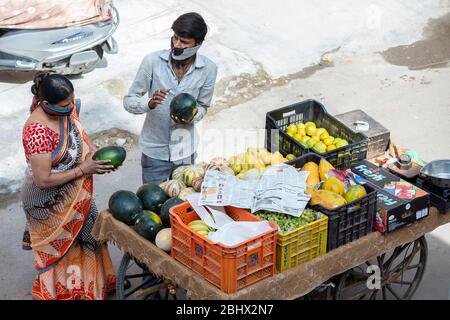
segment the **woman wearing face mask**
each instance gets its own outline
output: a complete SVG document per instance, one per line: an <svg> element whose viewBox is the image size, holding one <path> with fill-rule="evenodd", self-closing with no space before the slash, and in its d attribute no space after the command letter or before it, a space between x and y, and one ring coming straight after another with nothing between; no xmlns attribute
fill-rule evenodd
<svg viewBox="0 0 450 320"><path fill-rule="evenodd" d="M90 234L98 212L93 199L93 174L109 173L114 167L107 161L93 161L92 156L96 148L81 125L79 117L80 109L80 102L74 98L73 84L65 77L61 75L38 73L35 77L31 90L34 96L31 108L31 113L23 128L23 145L27 162L26 176L22 188L22 196L23 206L27 220L27 229L24 235L24 249L33 250L36 268L38 272L32 290L33 299L106 299L106 293L113 291L115 287L115 275L106 244L100 244Z"/></svg>

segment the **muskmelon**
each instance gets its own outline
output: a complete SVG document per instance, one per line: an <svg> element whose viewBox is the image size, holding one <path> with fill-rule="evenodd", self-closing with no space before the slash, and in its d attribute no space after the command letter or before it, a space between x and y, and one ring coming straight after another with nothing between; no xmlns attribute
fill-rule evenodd
<svg viewBox="0 0 450 320"><path fill-rule="evenodd" d="M183 181L187 187L192 187L193 183L193 181L197 178L203 178L205 174L205 171L202 166L198 165L190 165L183 170Z"/></svg>
<svg viewBox="0 0 450 320"><path fill-rule="evenodd" d="M109 200L108 207L114 218L118 220L123 222L128 225L132 225L136 222L137 218L141 215L143 210L143 206L141 200L133 192L125 190L119 190L112 194Z"/></svg>
<svg viewBox="0 0 450 320"><path fill-rule="evenodd" d="M176 197L180 193L182 189L186 188L186 185L180 180L173 179L166 182L162 185L160 185L160 186L169 197Z"/></svg>
<svg viewBox="0 0 450 320"><path fill-rule="evenodd" d="M167 228L160 230L156 236L155 241L155 245L161 249L167 252L169 252L171 249L171 228Z"/></svg>
<svg viewBox="0 0 450 320"><path fill-rule="evenodd" d="M158 214L160 213L160 210L164 202L169 198L164 191L158 185L154 184L145 184L140 187L136 193L140 200L142 201L143 209L152 211Z"/></svg>

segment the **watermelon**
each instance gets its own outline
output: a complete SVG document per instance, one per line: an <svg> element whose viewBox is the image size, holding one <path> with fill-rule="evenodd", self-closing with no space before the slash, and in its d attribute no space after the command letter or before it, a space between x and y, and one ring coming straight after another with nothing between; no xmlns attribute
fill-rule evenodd
<svg viewBox="0 0 450 320"><path fill-rule="evenodd" d="M160 215L159 215L165 227L169 227L171 226L170 221L170 211L169 211L172 207L177 205L183 203L184 201L177 197L174 197L169 199L165 202L161 208Z"/></svg>
<svg viewBox="0 0 450 320"><path fill-rule="evenodd" d="M112 194L109 200L108 207L114 218L118 220L123 222L128 225L134 225L138 217L142 214L143 208L141 200L134 193L130 191L123 190L119 190Z"/></svg>
<svg viewBox="0 0 450 320"><path fill-rule="evenodd" d="M170 104L170 113L171 117L175 116L181 119L186 121L191 122L198 111L197 102L195 98L191 95L186 93L181 93L173 98Z"/></svg>
<svg viewBox="0 0 450 320"><path fill-rule="evenodd" d="M153 242L156 236L161 229L163 229L163 225L161 220L159 216L155 212L144 210L136 222L134 226L135 231L142 236L148 240Z"/></svg>
<svg viewBox="0 0 450 320"><path fill-rule="evenodd" d="M115 146L108 146L100 149L95 152L92 159L95 160L110 160L112 165L116 168L121 165L124 161L126 157L126 151L123 147Z"/></svg>
<svg viewBox="0 0 450 320"><path fill-rule="evenodd" d="M158 185L154 184L143 184L138 190L136 194L142 202L144 210L149 210L159 214L161 208L165 201L169 198L164 191Z"/></svg>

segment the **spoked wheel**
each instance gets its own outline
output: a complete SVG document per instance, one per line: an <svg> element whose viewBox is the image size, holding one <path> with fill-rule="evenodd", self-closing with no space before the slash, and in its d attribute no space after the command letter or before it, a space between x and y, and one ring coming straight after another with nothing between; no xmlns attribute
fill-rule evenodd
<svg viewBox="0 0 450 320"><path fill-rule="evenodd" d="M385 253L365 263L365 264L352 269L343 274L336 287L335 295L335 299L342 300L375 300L379 299L388 300L409 300L414 294L420 283L424 273L426 264L428 251L426 239L423 235L422 237L410 243L397 247L389 253Z"/></svg>
<svg viewBox="0 0 450 320"><path fill-rule="evenodd" d="M160 300L177 299L176 294L176 290L172 288L168 288L162 279L156 277L153 273L149 272L145 265L141 264L128 254L125 254L122 259L118 271L116 283L116 295L118 300L127 300L125 299L134 300Z"/></svg>

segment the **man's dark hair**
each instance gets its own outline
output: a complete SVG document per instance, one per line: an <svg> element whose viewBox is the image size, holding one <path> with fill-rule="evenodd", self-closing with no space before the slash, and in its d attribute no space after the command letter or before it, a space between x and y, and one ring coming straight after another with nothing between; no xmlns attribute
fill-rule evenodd
<svg viewBox="0 0 450 320"><path fill-rule="evenodd" d="M202 42L207 34L207 26L204 20L200 14L194 12L190 12L180 16L173 22L172 26L172 30L179 36L185 38L192 38L196 40L196 42Z"/></svg>
<svg viewBox="0 0 450 320"><path fill-rule="evenodd" d="M31 92L35 95L41 100L45 100L50 103L55 104L65 100L75 91L73 85L69 79L62 75L56 74L50 74L42 72L38 72L34 77L33 84L31 88Z"/></svg>

